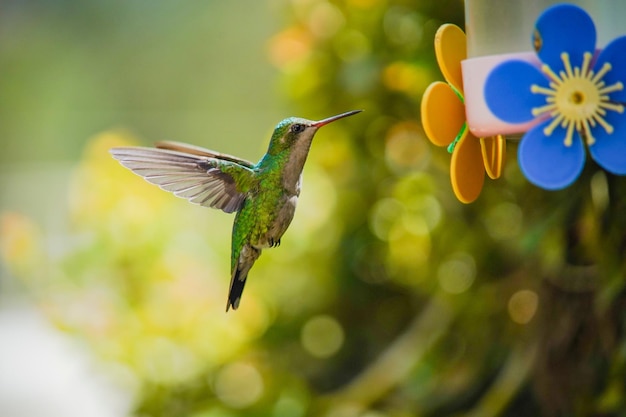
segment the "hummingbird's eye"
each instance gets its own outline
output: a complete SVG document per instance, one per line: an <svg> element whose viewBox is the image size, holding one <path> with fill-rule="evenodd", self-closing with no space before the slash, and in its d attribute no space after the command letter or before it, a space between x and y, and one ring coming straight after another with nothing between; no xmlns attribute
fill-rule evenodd
<svg viewBox="0 0 626 417"><path fill-rule="evenodd" d="M305 127L303 124L295 123L297 124L293 124L290 129L292 133L299 133L303 131L304 131Z"/></svg>

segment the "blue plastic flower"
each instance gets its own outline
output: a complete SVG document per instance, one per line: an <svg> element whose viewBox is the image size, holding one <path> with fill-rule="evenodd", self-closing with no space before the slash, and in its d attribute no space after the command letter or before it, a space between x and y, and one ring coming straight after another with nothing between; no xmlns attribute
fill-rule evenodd
<svg viewBox="0 0 626 417"><path fill-rule="evenodd" d="M487 105L495 116L508 123L524 123L536 120L537 124L524 135L518 149L518 160L523 173L533 183L546 189L561 189L571 184L582 171L586 157L585 142L593 159L607 171L620 175L626 175L626 116L624 112L626 101L626 36L618 37L596 55L596 31L593 21L583 9L573 5L561 4L545 10L537 20L532 40L537 55L542 64L540 68L521 60L506 61L494 68L487 78L484 91Z"/></svg>

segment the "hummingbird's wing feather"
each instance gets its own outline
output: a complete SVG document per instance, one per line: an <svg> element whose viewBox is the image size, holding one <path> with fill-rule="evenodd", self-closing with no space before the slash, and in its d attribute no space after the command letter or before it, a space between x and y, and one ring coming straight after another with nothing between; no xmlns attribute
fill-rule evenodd
<svg viewBox="0 0 626 417"><path fill-rule="evenodd" d="M155 146L160 149L166 149L201 156L233 162L248 168L252 168L255 166L252 162L227 154L221 153L197 146L180 142L172 141L160 141L155 144Z"/></svg>
<svg viewBox="0 0 626 417"><path fill-rule="evenodd" d="M253 172L250 168L238 164L232 161L176 151L162 149L135 147L122 147L111 149L112 155L125 167L164 190L168 191L195 204L220 209L228 213L234 212L240 209L245 199L247 190L243 188L248 181L239 181L240 187L237 186L236 178L252 177Z"/></svg>

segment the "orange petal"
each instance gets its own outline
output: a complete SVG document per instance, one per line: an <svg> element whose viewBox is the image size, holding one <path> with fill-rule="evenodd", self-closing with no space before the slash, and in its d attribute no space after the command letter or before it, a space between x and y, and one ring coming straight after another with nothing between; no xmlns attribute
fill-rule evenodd
<svg viewBox="0 0 626 417"><path fill-rule="evenodd" d="M506 150L506 141L504 137L499 135L479 139L484 163L484 167L488 175L492 179L496 179L500 177L502 171Z"/></svg>
<svg viewBox="0 0 626 417"><path fill-rule="evenodd" d="M463 104L459 98L448 84L441 82L433 82L426 90L423 95L421 105L421 118L425 133L432 143L438 146L446 146L454 140L460 131L465 121L465 109Z"/></svg>
<svg viewBox="0 0 626 417"><path fill-rule="evenodd" d="M455 147L452 157L450 170L452 186L455 194L460 201L464 203L471 203L478 197L483 187L485 172L483 165L481 148L479 139L474 136L467 129Z"/></svg>
<svg viewBox="0 0 626 417"><path fill-rule="evenodd" d="M466 37L464 33L458 26L451 24L443 24L437 31L435 37L435 52L438 64L446 80L459 92L463 93L463 83L461 65L461 61L466 60L467 54Z"/></svg>

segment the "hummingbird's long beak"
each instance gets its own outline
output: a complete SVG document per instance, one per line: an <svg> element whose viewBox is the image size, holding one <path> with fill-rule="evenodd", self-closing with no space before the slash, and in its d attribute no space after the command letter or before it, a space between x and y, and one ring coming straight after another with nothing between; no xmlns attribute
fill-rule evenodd
<svg viewBox="0 0 626 417"><path fill-rule="evenodd" d="M337 115L312 123L312 126L314 126L318 128L332 122L336 120L356 114L362 111L363 110L354 110Z"/></svg>

